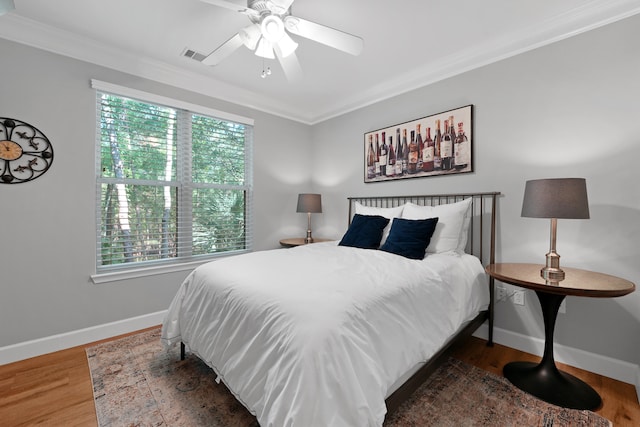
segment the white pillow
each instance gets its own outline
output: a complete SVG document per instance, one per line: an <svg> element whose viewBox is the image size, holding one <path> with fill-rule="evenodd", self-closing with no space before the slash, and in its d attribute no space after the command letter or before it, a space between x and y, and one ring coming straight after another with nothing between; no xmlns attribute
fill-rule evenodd
<svg viewBox="0 0 640 427"><path fill-rule="evenodd" d="M391 219L387 225L384 229L382 238L380 244L381 247L385 242L389 234L390 228L394 218L398 217L398 218L402 217L404 205L399 206L390 208L386 208L365 206L359 203L360 202L355 202L355 213L362 215L376 215Z"/></svg>
<svg viewBox="0 0 640 427"><path fill-rule="evenodd" d="M472 198L468 198L459 202L434 206L422 206L411 203L406 204L402 214L402 218L409 219L425 219L438 217L439 219L430 243L426 251L428 253L438 253L452 251L464 252L467 242L471 218L471 208Z"/></svg>

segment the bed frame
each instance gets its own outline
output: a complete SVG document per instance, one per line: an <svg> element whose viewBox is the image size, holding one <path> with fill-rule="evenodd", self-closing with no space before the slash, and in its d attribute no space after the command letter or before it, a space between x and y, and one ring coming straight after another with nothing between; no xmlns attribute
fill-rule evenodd
<svg viewBox="0 0 640 427"><path fill-rule="evenodd" d="M411 196L391 196L349 197L349 224L354 214L356 202L366 206L377 207L395 207L410 202L415 204L433 206L458 202L468 198L472 198L471 210L472 216L466 252L478 257L483 265L495 263L496 207L499 192L486 192L484 193L467 193ZM488 309L480 313L465 326L442 348L404 383L385 400L387 408L387 416L397 410L403 402L407 400L443 362L447 360L455 345L464 341L476 331L484 322L488 320L488 346L493 346L494 294L494 279L490 276L489 281L490 303ZM185 345L181 341L181 360L185 360Z"/></svg>
<svg viewBox="0 0 640 427"><path fill-rule="evenodd" d="M466 252L478 257L483 265L495 263L496 209L497 199L500 192L486 192L484 193L469 193L405 196L393 196L349 197L349 224L354 214L356 202L366 206L387 208L399 206L409 202L416 204L433 206L458 202L468 198L472 198L472 218ZM401 404L409 398L441 364L447 360L455 346L464 341L486 321L488 321L488 335L487 346L493 346L493 332L495 288L493 278L489 276L489 287L490 301L488 309L480 313L462 329L421 368L386 399L387 417L399 408Z"/></svg>

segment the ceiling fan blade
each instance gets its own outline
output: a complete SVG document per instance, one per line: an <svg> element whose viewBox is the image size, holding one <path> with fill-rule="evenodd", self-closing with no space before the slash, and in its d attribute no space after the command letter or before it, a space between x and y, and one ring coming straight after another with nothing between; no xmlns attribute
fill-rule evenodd
<svg viewBox="0 0 640 427"><path fill-rule="evenodd" d="M363 48L363 39L353 35L294 16L286 16L284 19L286 29L292 33L326 45L356 56L360 54Z"/></svg>
<svg viewBox="0 0 640 427"><path fill-rule="evenodd" d="M239 34L236 34L220 46L210 54L202 60L202 63L206 65L214 66L218 64L236 50L243 45L243 41Z"/></svg>
<svg viewBox="0 0 640 427"><path fill-rule="evenodd" d="M290 82L299 82L302 78L302 70L296 55L295 56L295 52L291 53L287 56L283 57L281 50L278 45L274 45L274 50L287 79Z"/></svg>
<svg viewBox="0 0 640 427"><path fill-rule="evenodd" d="M238 34L239 34L243 43L247 48L251 50L255 50L258 43L261 37L261 32L260 25L256 24L253 24L240 30Z"/></svg>
<svg viewBox="0 0 640 427"><path fill-rule="evenodd" d="M248 15L255 16L259 16L258 12L246 6L241 5L230 1L222 0L199 0L202 2L217 6L231 10Z"/></svg>

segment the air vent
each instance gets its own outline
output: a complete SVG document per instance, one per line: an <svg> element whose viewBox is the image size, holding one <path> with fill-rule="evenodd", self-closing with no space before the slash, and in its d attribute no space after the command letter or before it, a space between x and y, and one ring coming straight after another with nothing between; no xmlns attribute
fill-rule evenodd
<svg viewBox="0 0 640 427"><path fill-rule="evenodd" d="M249 2L248 7L261 13L271 11L271 5L270 3L264 0L254 0Z"/></svg>
<svg viewBox="0 0 640 427"><path fill-rule="evenodd" d="M203 62L201 61L207 57L203 54L191 49L187 48L184 48L186 49L182 52L182 56L190 58L199 62Z"/></svg>

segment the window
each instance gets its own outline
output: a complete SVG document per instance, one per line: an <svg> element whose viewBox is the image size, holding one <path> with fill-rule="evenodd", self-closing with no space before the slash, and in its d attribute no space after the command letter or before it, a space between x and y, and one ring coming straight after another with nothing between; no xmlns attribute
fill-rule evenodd
<svg viewBox="0 0 640 427"><path fill-rule="evenodd" d="M251 175L252 123L249 119L231 120L219 117L222 113L93 80L92 86L97 89L97 273L117 270L183 263L222 254L238 253L251 250Z"/></svg>

